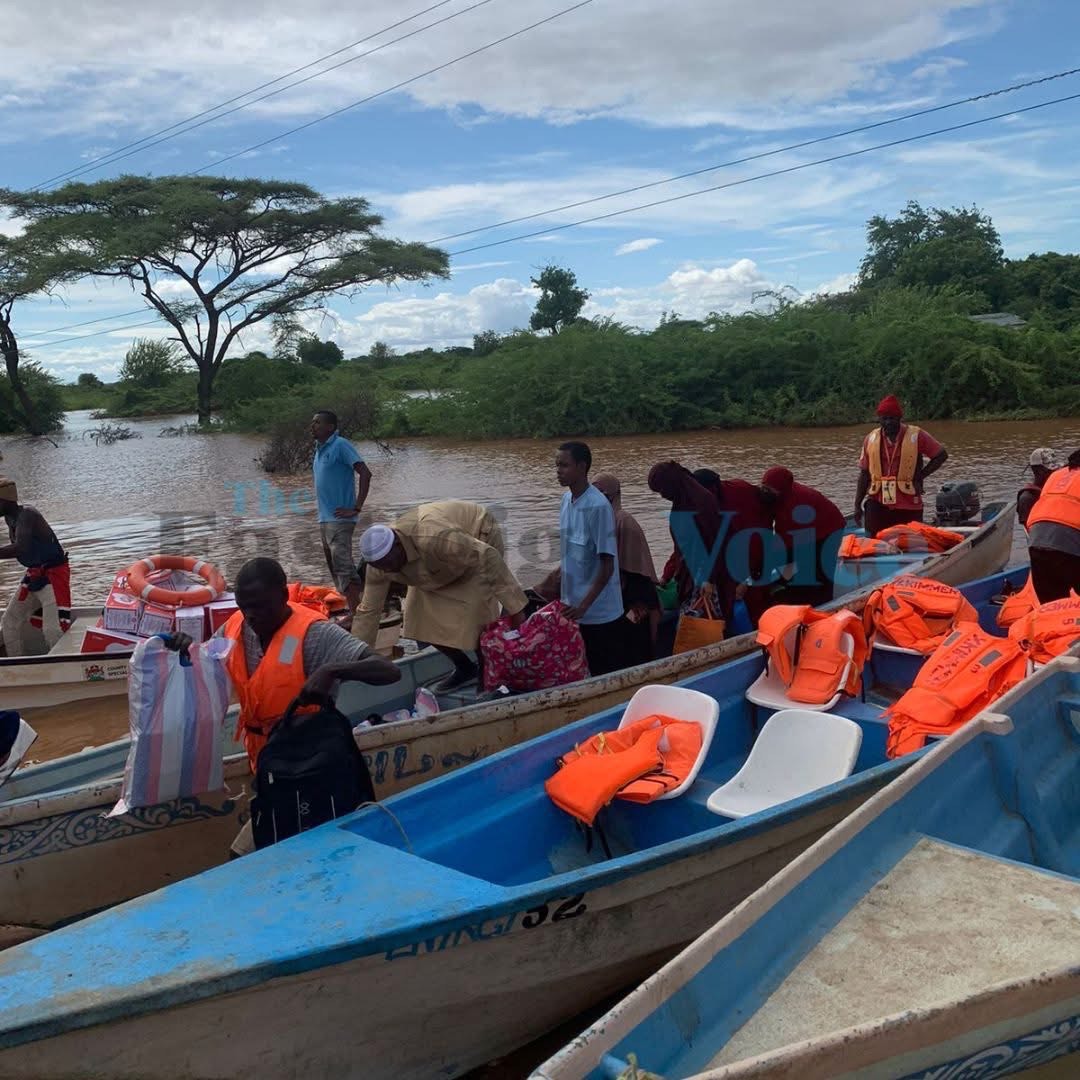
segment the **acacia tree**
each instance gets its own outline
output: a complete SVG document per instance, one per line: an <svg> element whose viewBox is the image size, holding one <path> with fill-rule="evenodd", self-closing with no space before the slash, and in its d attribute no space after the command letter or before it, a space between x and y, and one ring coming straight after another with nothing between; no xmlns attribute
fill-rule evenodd
<svg viewBox="0 0 1080 1080"><path fill-rule="evenodd" d="M81 264L83 273L126 280L173 328L177 340L198 369L198 414L201 423L210 419L213 380L238 336L266 319L294 324L300 313L322 309L332 295L352 296L366 285L447 276L447 255L439 249L376 235L382 220L363 198L327 199L306 185L287 181L175 176L158 178L128 176L89 184L74 182L50 192L29 192L9 196L20 214L30 220L27 235Z"/></svg>
<svg viewBox="0 0 1080 1080"><path fill-rule="evenodd" d="M533 331L546 329L555 334L566 325L576 320L589 296L589 292L577 286L576 276L572 271L549 264L542 269L538 277L530 279L533 286L539 289L541 293L530 319L530 327Z"/></svg>

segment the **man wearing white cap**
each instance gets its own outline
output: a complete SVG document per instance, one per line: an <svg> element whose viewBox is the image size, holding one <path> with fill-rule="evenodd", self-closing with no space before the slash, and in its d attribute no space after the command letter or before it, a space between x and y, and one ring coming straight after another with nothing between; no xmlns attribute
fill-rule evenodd
<svg viewBox="0 0 1080 1080"><path fill-rule="evenodd" d="M1033 481L1021 488L1017 495L1017 519L1026 529L1029 514L1038 499L1047 480L1052 473L1061 466L1053 450L1048 448L1039 448L1032 452L1029 462L1033 477Z"/></svg>
<svg viewBox="0 0 1080 1080"><path fill-rule="evenodd" d="M391 524L368 527L360 539L360 553L367 565L364 590L352 633L373 645L383 607L392 582L409 586L404 607L404 635L434 645L453 661L455 671L431 689L442 692L464 685L477 676L477 666L468 654L477 648L482 629L497 618L501 607L516 627L524 620L525 594L504 560L505 545L501 528L489 511L479 504L462 501L425 503L402 515Z"/></svg>
<svg viewBox="0 0 1080 1080"><path fill-rule="evenodd" d="M22 655L26 648L23 636L32 616L40 610L44 638L49 649L57 644L71 622L70 568L67 555L42 514L32 507L19 504L17 486L13 480L0 477L0 515L7 524L10 544L0 546L0 559L15 559L27 570L0 618L0 629L7 657Z"/></svg>

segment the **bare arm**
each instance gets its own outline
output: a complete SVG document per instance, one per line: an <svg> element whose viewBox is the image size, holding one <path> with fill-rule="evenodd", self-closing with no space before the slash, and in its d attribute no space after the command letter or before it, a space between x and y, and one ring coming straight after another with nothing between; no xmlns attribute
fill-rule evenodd
<svg viewBox="0 0 1080 1080"><path fill-rule="evenodd" d="M936 472L944 465L947 460L948 456L947 450L943 449L932 458L918 471L916 477L917 487L921 494L926 478Z"/></svg>
<svg viewBox="0 0 1080 1080"><path fill-rule="evenodd" d="M365 462L359 461L354 464L354 471L358 478L358 492L355 507L356 512L359 513L363 508L369 493L372 475L370 470Z"/></svg>
<svg viewBox="0 0 1080 1080"><path fill-rule="evenodd" d="M857 525L861 525L862 521L863 513L862 507L870 484L870 472L866 469L860 469L855 500L854 519Z"/></svg>
<svg viewBox="0 0 1080 1080"><path fill-rule="evenodd" d="M601 554L599 558L600 564L597 574L588 592L580 604L568 609L567 615L576 621L583 617L602 592L614 573L615 559L612 554Z"/></svg>

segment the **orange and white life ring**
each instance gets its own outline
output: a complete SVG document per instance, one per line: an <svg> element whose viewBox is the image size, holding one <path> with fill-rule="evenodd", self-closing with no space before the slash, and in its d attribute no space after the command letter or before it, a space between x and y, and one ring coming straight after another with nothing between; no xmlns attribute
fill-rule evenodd
<svg viewBox="0 0 1080 1080"><path fill-rule="evenodd" d="M212 563L189 556L156 555L136 561L127 571L127 587L130 592L144 600L156 603L186 607L197 606L210 603L227 590L223 575ZM167 589L148 582L147 575L160 570L179 570L186 571L202 578L208 584L186 591Z"/></svg>

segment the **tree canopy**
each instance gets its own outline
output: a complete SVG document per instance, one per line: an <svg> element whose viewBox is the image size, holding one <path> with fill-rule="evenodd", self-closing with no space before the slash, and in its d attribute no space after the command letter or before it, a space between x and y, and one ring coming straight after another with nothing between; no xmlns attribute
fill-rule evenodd
<svg viewBox="0 0 1080 1080"><path fill-rule="evenodd" d="M530 318L530 328L535 331L547 330L556 335L563 327L576 320L589 297L589 292L578 286L576 276L573 271L552 265L548 265L542 269L538 276L530 279L534 287L540 289L541 294L536 303L535 309Z"/></svg>
<svg viewBox="0 0 1080 1080"><path fill-rule="evenodd" d="M175 331L177 341L198 369L198 411L200 420L209 420L214 378L242 332L267 319L294 320L299 313L319 309L334 295L350 296L369 284L419 280L447 274L447 255L436 248L382 237L376 231L383 221L363 198L327 199L305 184L288 181L179 176L158 177L127 176L90 183L73 182L51 191L8 193L7 201L30 222L26 236L50 252L53 265L87 274L127 280Z"/></svg>

